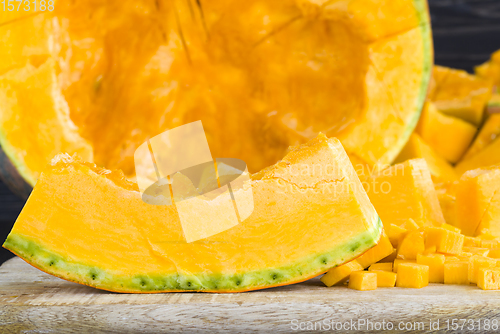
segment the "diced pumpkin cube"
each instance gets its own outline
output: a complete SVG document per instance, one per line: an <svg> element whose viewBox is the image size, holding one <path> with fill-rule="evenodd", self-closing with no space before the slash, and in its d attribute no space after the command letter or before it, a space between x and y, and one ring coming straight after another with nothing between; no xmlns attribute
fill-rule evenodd
<svg viewBox="0 0 500 334"><path fill-rule="evenodd" d="M348 279L352 272L359 271L364 269L355 259L342 265L331 269L324 275L319 279L328 287L341 283Z"/></svg>
<svg viewBox="0 0 500 334"><path fill-rule="evenodd" d="M444 264L444 284L469 284L469 261L457 261L455 262L449 262Z"/></svg>
<svg viewBox="0 0 500 334"><path fill-rule="evenodd" d="M444 272L445 256L441 254L431 254L427 255L417 254L417 264L427 265L429 268L429 283L444 283Z"/></svg>
<svg viewBox="0 0 500 334"><path fill-rule="evenodd" d="M373 272L361 271L356 271L350 274L348 287L352 289L361 290L359 291L375 290L377 287L377 274Z"/></svg>
<svg viewBox="0 0 500 334"><path fill-rule="evenodd" d="M400 226L411 218L420 226L435 226L445 223L438 199L427 164L424 159L413 159L400 164L395 165L372 174L368 178L365 184L378 185L378 187L374 186L370 186L367 190L367 194L385 226L392 224ZM381 191L380 185L384 184L391 191Z"/></svg>
<svg viewBox="0 0 500 334"><path fill-rule="evenodd" d="M496 290L500 289L500 269L496 268L480 268L478 272L477 279L477 286L484 290Z"/></svg>
<svg viewBox="0 0 500 334"><path fill-rule="evenodd" d="M398 268L400 264L405 263L416 263L416 261L415 260L411 260L395 259L393 265L393 272L397 273L398 272Z"/></svg>
<svg viewBox="0 0 500 334"><path fill-rule="evenodd" d="M483 256L487 256L491 258L500 259L500 249L491 249L493 250L489 250L488 254ZM484 254L479 254L482 255Z"/></svg>
<svg viewBox="0 0 500 334"><path fill-rule="evenodd" d="M397 287L414 288L421 288L427 286L429 282L429 266L413 263L400 263L397 270L397 276L396 285Z"/></svg>
<svg viewBox="0 0 500 334"><path fill-rule="evenodd" d="M394 287L396 282L397 274L391 271L391 272L386 271L382 270L375 270L372 272L376 273L377 277L377 287Z"/></svg>
<svg viewBox="0 0 500 334"><path fill-rule="evenodd" d="M464 235L452 232L452 234L447 236L449 237L446 243L442 244L438 247L439 251L444 253L453 254L460 253L463 247Z"/></svg>
<svg viewBox="0 0 500 334"><path fill-rule="evenodd" d="M481 239L473 237L467 236L465 236L464 239L464 246L471 247L481 247Z"/></svg>
<svg viewBox="0 0 500 334"><path fill-rule="evenodd" d="M371 271L377 270L388 271L392 272L393 268L393 264L391 262L387 262L385 263L376 263L371 265L368 270Z"/></svg>
<svg viewBox="0 0 500 334"><path fill-rule="evenodd" d="M423 233L418 231L414 231L407 234L401 242L398 249L397 257L402 259L411 260L416 260L417 254L424 252L425 248Z"/></svg>
<svg viewBox="0 0 500 334"><path fill-rule="evenodd" d="M475 256L472 256L469 262L469 274L468 276L469 282L473 283L477 283L477 280L479 269L484 268L492 268L496 267L497 263L497 260L482 256L477 255L473 255Z"/></svg>
<svg viewBox="0 0 500 334"><path fill-rule="evenodd" d="M442 224L440 227L448 230L453 232L460 233L461 233L461 229L457 227L444 223L446 224Z"/></svg>
<svg viewBox="0 0 500 334"><path fill-rule="evenodd" d="M468 252L474 254L472 255L476 255L489 256L487 255L491 252L490 251L488 248L474 247L468 246L464 246L463 249L464 252Z"/></svg>
<svg viewBox="0 0 500 334"><path fill-rule="evenodd" d="M379 243L357 258L356 260L364 269L388 256L392 254L394 249L389 239L385 233L383 233L380 238Z"/></svg>
<svg viewBox="0 0 500 334"><path fill-rule="evenodd" d="M462 252L456 256L461 260L465 261L469 261L469 260L474 254L467 252Z"/></svg>
<svg viewBox="0 0 500 334"><path fill-rule="evenodd" d="M464 240L464 236L458 233L454 232L441 228L434 227L430 227L425 229L426 235L426 247L436 246L437 252L451 254L460 254L462 251Z"/></svg>
<svg viewBox="0 0 500 334"><path fill-rule="evenodd" d="M484 248L490 249L494 249L498 248L499 244L498 240L481 240L481 247Z"/></svg>
<svg viewBox="0 0 500 334"><path fill-rule="evenodd" d="M398 247L399 243L404 237L407 234L408 230L404 228L394 224L389 224L386 230L388 236L393 246L394 247Z"/></svg>

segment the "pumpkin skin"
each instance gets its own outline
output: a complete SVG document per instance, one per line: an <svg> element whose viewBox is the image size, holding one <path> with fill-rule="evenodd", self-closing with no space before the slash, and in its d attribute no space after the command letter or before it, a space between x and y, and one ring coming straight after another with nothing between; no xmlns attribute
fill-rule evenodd
<svg viewBox="0 0 500 334"><path fill-rule="evenodd" d="M0 12L0 93L0 144L11 163L26 182L32 187L46 164L59 152L76 153L100 166L123 170L128 178L134 175L133 152L146 139L173 127L202 119L213 155L239 158L246 162L251 173L277 162L289 146L308 142L320 132L340 138L349 155L369 165L391 163L408 139L417 122L427 90L432 64L432 46L427 5L425 0L273 1L158 1L55 1L53 12ZM10 179L10 171L4 171L4 178Z"/></svg>
<svg viewBox="0 0 500 334"><path fill-rule="evenodd" d="M143 203L136 184L127 181L122 172L105 170L65 155L58 156L53 163L41 176L3 246L38 268L61 278L102 289L120 292L141 293L176 291L239 292L295 283L311 278L361 255L377 243L382 232L382 224L339 141L321 135L308 143L294 149L280 162L252 176L254 209L249 218L224 232L190 243L185 242L175 206L156 206ZM210 202L217 213L217 198ZM213 222L220 220L219 215L213 215Z"/></svg>

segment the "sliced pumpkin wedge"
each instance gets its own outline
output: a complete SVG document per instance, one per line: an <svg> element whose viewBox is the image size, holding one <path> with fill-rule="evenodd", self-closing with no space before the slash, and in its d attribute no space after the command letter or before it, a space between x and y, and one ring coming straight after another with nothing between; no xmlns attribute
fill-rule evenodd
<svg viewBox="0 0 500 334"><path fill-rule="evenodd" d="M372 174L363 183L370 199L381 218L386 228L389 229L391 224L401 226L411 219L420 227L438 225L442 224L445 222L427 163L424 159L412 159L377 172Z"/></svg>
<svg viewBox="0 0 500 334"><path fill-rule="evenodd" d="M443 158L432 149L415 131L411 136L410 139L397 158L396 157L395 163L401 163L411 159L423 158L427 163L434 183L455 181L459 179L454 168Z"/></svg>
<svg viewBox="0 0 500 334"><path fill-rule="evenodd" d="M478 134L462 159L462 160L466 160L472 157L486 147L497 138L500 136L500 114L492 114L487 118Z"/></svg>
<svg viewBox="0 0 500 334"><path fill-rule="evenodd" d="M476 126L481 125L484 117L484 111L492 94L493 82L492 80L469 74L465 71L435 65L433 73L435 84L429 97L440 111L448 115L459 118Z"/></svg>
<svg viewBox="0 0 500 334"><path fill-rule="evenodd" d="M428 145L432 147L437 153L451 163L454 164L459 161L469 147L477 132L477 128L469 123L453 116L449 116L440 112L432 102L427 102L424 106L423 112L417 127L416 131Z"/></svg>
<svg viewBox="0 0 500 334"><path fill-rule="evenodd" d="M484 148L474 155L468 158L463 160L457 164L455 168L458 174L459 175L463 175L465 172L476 169L490 166L500 164L500 138L497 138Z"/></svg>
<svg viewBox="0 0 500 334"><path fill-rule="evenodd" d="M462 231L462 233L468 236L475 236L480 235L482 230L488 230L490 234L496 237L500 237L500 212L499 208L500 198L500 168L494 166L487 168L481 168L468 171L462 175L457 191L456 199L457 221L457 225Z"/></svg>
<svg viewBox="0 0 500 334"><path fill-rule="evenodd" d="M299 282L315 276L355 258L374 246L381 236L382 224L339 141L321 135L310 142L294 149L280 162L252 176L254 210L249 218L228 230L204 239L189 243L185 241L175 206L157 206L144 203L136 185L125 180L122 173L98 168L94 165L66 155L56 157L49 168L43 172L4 245L29 263L55 276L101 289L122 292L154 292L190 290L220 292L246 291ZM218 220L217 197L212 201L214 222Z"/></svg>
<svg viewBox="0 0 500 334"><path fill-rule="evenodd" d="M308 142L320 132L340 138L349 154L369 165L391 163L408 139L417 122L426 93L432 65L432 46L426 0L381 1L377 0L319 1L306 0L266 1L158 1L142 2L114 0L97 4L91 1L56 1L52 12L17 14L1 13L0 75L15 77L20 67L40 83L56 82L50 92L36 92L36 87L29 84L5 87L11 94L36 96L45 101L52 99L67 106L64 112L45 103L32 103L29 120L19 121L20 115L29 110L16 110L12 101L0 101L0 144L6 156L30 185L34 185L42 169L54 156L49 153L62 146L71 154L88 145L92 148L90 160L101 166L122 169L127 176L134 176L133 151L147 139L171 128L198 120L202 121L214 156L238 158L246 162L251 173L277 162L289 146ZM61 125L80 135L77 143L59 134ZM31 132L36 127L45 129L47 135L41 140ZM47 78L36 70L42 64L52 69ZM51 128L51 124L63 120L60 127ZM41 150L32 150L35 140ZM4 172L4 178L11 178L10 172ZM25 31L37 32L27 37Z"/></svg>

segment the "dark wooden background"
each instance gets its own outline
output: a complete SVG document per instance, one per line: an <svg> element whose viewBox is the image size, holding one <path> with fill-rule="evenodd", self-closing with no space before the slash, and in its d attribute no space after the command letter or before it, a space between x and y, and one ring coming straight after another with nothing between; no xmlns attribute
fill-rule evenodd
<svg viewBox="0 0 500 334"><path fill-rule="evenodd" d="M463 69L472 72L474 66L487 60L492 52L500 48L500 0L429 0L430 10L432 19L435 50L435 60L437 64ZM24 203L18 199L0 182L0 244L4 241ZM0 264L13 255L4 249L0 249Z"/></svg>

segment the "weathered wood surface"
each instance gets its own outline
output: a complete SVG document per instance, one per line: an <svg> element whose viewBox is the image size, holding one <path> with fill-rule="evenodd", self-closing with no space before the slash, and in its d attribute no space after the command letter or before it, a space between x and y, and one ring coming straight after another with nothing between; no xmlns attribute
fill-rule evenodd
<svg viewBox="0 0 500 334"><path fill-rule="evenodd" d="M356 321L363 319L375 322L390 322L396 327L401 322L423 322L425 327L416 332L429 332L429 320L440 321L441 330L446 329L446 320L459 319L487 319L500 321L500 292L481 290L473 286L454 286L432 285L423 289L386 288L368 292L360 292L343 287L325 288L318 279L290 286L246 293L228 294L184 293L156 294L120 294L106 292L58 279L33 268L17 257L0 266L0 333L157 333L170 332L244 333L255 332L268 333L297 332L296 327L302 323L304 329L308 321L315 323ZM367 328L356 328L355 333ZM489 332L477 329L473 332Z"/></svg>

